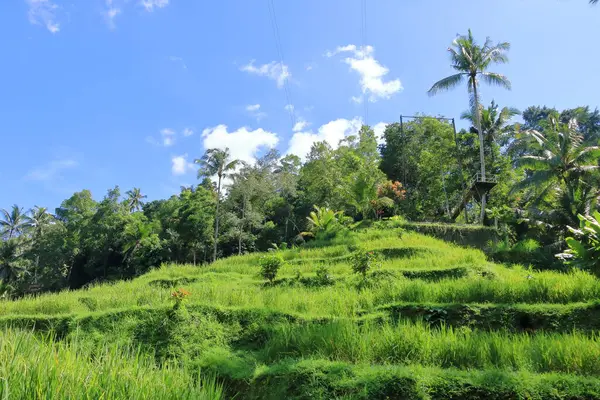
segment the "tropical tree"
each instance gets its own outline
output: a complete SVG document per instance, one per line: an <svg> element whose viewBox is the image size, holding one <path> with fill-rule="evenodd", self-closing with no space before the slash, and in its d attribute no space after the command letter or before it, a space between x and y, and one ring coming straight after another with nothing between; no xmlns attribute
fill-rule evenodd
<svg viewBox="0 0 600 400"><path fill-rule="evenodd" d="M147 198L147 196L142 194L140 188L134 188L126 192L127 197L126 202L129 208L130 212L138 211L142 208L144 204L143 199Z"/></svg>
<svg viewBox="0 0 600 400"><path fill-rule="evenodd" d="M485 143L489 150L491 155L491 163L493 167L495 159L495 151L494 146L502 147L507 144L513 136L514 130L514 125L510 123L511 119L521 113L518 109L510 107L505 107L499 110L499 105L492 101L490 106L486 108L480 106L481 126ZM462 113L460 118L471 121L474 125L475 114L470 110Z"/></svg>
<svg viewBox="0 0 600 400"><path fill-rule="evenodd" d="M32 235L35 240L42 236L45 230L54 220L54 216L48 212L48 208L36 206L29 211L29 215L26 215L24 219L25 221L25 225L29 227L32 231Z"/></svg>
<svg viewBox="0 0 600 400"><path fill-rule="evenodd" d="M448 49L451 55L452 66L458 73L448 76L435 83L428 91L429 95L434 95L441 91L451 90L466 80L474 122L479 135L480 165L481 174L484 180L486 176L485 163L484 141L480 111L479 84L480 77L486 83L510 89L511 83L507 77L498 73L488 71L489 65L509 62L506 53L510 48L508 41L495 44L488 37L483 46L478 45L469 28L468 35L459 35ZM483 195L480 220L483 224L485 212L486 195Z"/></svg>
<svg viewBox="0 0 600 400"><path fill-rule="evenodd" d="M14 237L23 232L27 226L26 221L26 216L23 211L23 208L18 207L15 203L10 210L0 209L0 227L2 230L2 234L7 236L9 240Z"/></svg>
<svg viewBox="0 0 600 400"><path fill-rule="evenodd" d="M20 275L26 271L25 261L22 256L22 247L18 238L12 238L5 241L0 241L0 279L6 284L14 283Z"/></svg>
<svg viewBox="0 0 600 400"><path fill-rule="evenodd" d="M552 195L562 194L564 208L573 209L569 219L576 221L577 213L589 214L590 208L590 202L597 197L596 191L590 183L586 181L591 172L599 169L597 161L600 151L600 147L585 145L582 135L577 132L577 124L575 119L563 124L551 116L547 129L542 132L535 130L529 130L522 133L520 139L515 145L525 147L529 154L523 155L517 163L527 171L525 179L515 185L514 190L526 188L532 188L535 193L533 200L533 205Z"/></svg>
<svg viewBox="0 0 600 400"><path fill-rule="evenodd" d="M215 222L214 237L213 260L214 262L217 257L217 252L219 229L219 208L221 200L221 189L222 179L227 176L230 172L234 171L240 161L236 159L231 160L230 155L229 148L222 149L215 148L207 150L201 159L194 160L195 164L199 165L198 178L201 179L217 175L217 199L215 209Z"/></svg>
<svg viewBox="0 0 600 400"><path fill-rule="evenodd" d="M332 210L326 207L319 207L315 205L313 212L312 210L307 218L309 225L309 231L300 233L303 236L315 237L319 239L323 238L324 239L335 235L341 227L339 219L343 214L342 212Z"/></svg>

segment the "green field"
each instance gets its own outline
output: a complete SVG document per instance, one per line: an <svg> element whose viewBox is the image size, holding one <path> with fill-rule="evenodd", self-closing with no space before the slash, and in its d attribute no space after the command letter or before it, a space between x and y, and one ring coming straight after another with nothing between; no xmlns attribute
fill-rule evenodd
<svg viewBox="0 0 600 400"><path fill-rule="evenodd" d="M600 399L600 288L600 280L584 272L538 272L519 266L505 266L489 262L481 251L461 247L391 226L356 230L328 242L313 242L303 247L277 251L287 261L272 285L259 277L259 254L231 257L203 267L167 265L133 280L0 303L2 335L0 343L0 398L109 399L135 398L244 399L318 398L334 399ZM347 256L358 250L375 250L384 262L369 273L366 280L353 273ZM182 308L174 309L173 290L184 289L190 292ZM317 268L327 268L328 280L317 279Z"/></svg>

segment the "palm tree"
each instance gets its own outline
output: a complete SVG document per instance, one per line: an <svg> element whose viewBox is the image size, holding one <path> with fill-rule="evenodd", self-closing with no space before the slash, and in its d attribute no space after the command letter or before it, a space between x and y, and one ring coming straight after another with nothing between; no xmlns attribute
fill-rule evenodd
<svg viewBox="0 0 600 400"><path fill-rule="evenodd" d="M236 168L240 160L231 160L230 157L229 148L222 149L215 148L207 150L201 159L195 159L194 163L199 165L198 175L198 179L209 178L217 174L217 197L215 215L214 246L213 253L213 261L215 261L217 257L217 242L219 230L219 211L222 179L228 175L232 171Z"/></svg>
<svg viewBox="0 0 600 400"><path fill-rule="evenodd" d="M470 97L470 103L476 128L478 132L480 144L480 159L482 180L486 178L484 154L484 141L482 129L478 88L480 78L489 84L511 89L511 84L507 77L497 73L486 71L491 64L497 64L509 62L506 53L510 48L510 44L506 42L494 44L488 37L483 46L478 46L469 28L468 35L459 35L448 49L451 55L452 66L458 73L444 78L437 82L429 89L428 93L431 97L439 92L452 89L467 80L467 86ZM481 223L485 214L486 197L484 193L481 206Z"/></svg>
<svg viewBox="0 0 600 400"><path fill-rule="evenodd" d="M129 208L130 212L138 211L142 208L144 204L143 199L147 198L147 196L142 194L140 188L134 188L126 192L127 198L126 202Z"/></svg>
<svg viewBox="0 0 600 400"><path fill-rule="evenodd" d="M10 211L4 209L0 209L0 215L3 219L0 219L0 227L3 231L0 233L7 235L7 238L10 239L15 236L23 232L26 227L26 217L24 213L22 208L19 208L16 204L12 206Z"/></svg>
<svg viewBox="0 0 600 400"><path fill-rule="evenodd" d="M600 146L585 146L582 135L578 133L576 121L572 120L565 124L551 117L549 121L549 127L543 132L532 130L523 132L522 136L515 145L520 146L526 146L530 154L521 157L518 161L519 165L529 171L528 176L515 186L513 190L517 190L528 187L538 189L533 203L545 198L550 193L564 193L567 199L574 201L579 198L587 203L598 195L585 189L586 195L582 195L582 187L590 186L584 180L590 172L600 168L597 163L597 158L600 154ZM589 211L590 206L587 204L583 207Z"/></svg>
<svg viewBox="0 0 600 400"><path fill-rule="evenodd" d="M510 107L505 107L498 111L499 107L493 100L488 108L480 107L481 127L485 142L488 147L492 157L491 164L494 165L494 152L493 145L497 142L500 147L506 145L512 136L510 135L514 130L513 125L509 124L510 120L514 117L521 114L518 109ZM460 118L470 121L475 124L473 111L469 110L462 113Z"/></svg>
<svg viewBox="0 0 600 400"><path fill-rule="evenodd" d="M14 238L4 241L0 241L0 279L6 284L13 282L26 270L19 262L21 256L21 252L19 240Z"/></svg>
<svg viewBox="0 0 600 400"><path fill-rule="evenodd" d="M49 213L47 207L42 207L36 206L30 210L29 215L26 215L24 219L25 221L25 225L32 229L33 237L37 239L43 235L45 228L53 222L55 217Z"/></svg>
<svg viewBox="0 0 600 400"><path fill-rule="evenodd" d="M38 241L43 235L45 230L49 225L53 223L55 217L47 211L46 207L35 206L34 208L29 211L29 215L25 215L25 224L28 228L32 230L32 237L34 241ZM34 282L38 283L37 282L40 254L36 251L36 255L34 271Z"/></svg>

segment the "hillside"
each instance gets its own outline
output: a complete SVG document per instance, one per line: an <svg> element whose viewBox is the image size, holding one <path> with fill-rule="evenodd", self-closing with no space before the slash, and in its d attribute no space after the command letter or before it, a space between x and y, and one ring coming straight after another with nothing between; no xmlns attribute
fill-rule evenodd
<svg viewBox="0 0 600 400"><path fill-rule="evenodd" d="M276 251L286 262L272 285L259 277L259 253L226 258L208 266L166 265L135 279L81 290L0 302L2 337L0 344L0 397L5 398L105 399L144 398L330 399L532 399L600 399L600 317L600 280L584 272L533 271L519 266L505 266L489 262L480 250L463 248L391 225L357 230L327 242L313 242L304 247ZM368 273L366 280L352 272L348 256L360 248L381 255L382 264ZM178 309L172 293L177 290L190 292Z"/></svg>

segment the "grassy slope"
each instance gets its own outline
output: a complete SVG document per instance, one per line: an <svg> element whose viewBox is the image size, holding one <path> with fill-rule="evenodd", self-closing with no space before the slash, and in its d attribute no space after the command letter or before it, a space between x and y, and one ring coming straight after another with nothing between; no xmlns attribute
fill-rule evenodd
<svg viewBox="0 0 600 400"><path fill-rule="evenodd" d="M600 398L600 339L596 332L600 328L599 281L586 273L533 272L521 267L509 268L488 262L480 251L462 248L415 233L404 233L399 229L364 229L329 242L279 252L288 261L273 286L265 285L258 276L258 254L227 258L207 267L165 266L135 280L9 302L0 302L0 325L4 330L0 352L0 378L7 379L0 394L13 393L15 398L28 398L46 387L57 398L96 398L104 386L111 389L104 398L121 398L131 392L131 398L152 393L155 398L218 398L218 389L210 377L223 381L228 393L248 398ZM380 252L385 260L381 268L371 274L366 284L352 273L346 257L358 247ZM184 309L173 311L171 293L174 288L184 288L192 293ZM327 265L333 282L322 287L314 278L317 267ZM77 384L78 375L91 368L95 371L90 385ZM56 367L31 371L26 364L41 365L54 363ZM64 386L57 386L57 376L67 374L70 378ZM51 332L53 337L38 339L41 332Z"/></svg>

